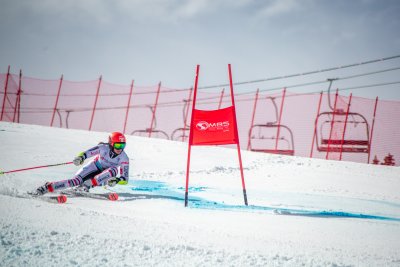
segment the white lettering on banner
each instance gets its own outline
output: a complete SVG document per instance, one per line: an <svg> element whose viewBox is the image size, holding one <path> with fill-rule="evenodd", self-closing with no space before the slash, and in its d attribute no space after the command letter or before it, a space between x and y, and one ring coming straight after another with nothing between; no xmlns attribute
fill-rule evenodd
<svg viewBox="0 0 400 267"><path fill-rule="evenodd" d="M196 128L201 131L207 131L205 130L214 131L225 131L223 132L229 131L229 121L217 122L210 123L205 121L201 121L196 124Z"/></svg>

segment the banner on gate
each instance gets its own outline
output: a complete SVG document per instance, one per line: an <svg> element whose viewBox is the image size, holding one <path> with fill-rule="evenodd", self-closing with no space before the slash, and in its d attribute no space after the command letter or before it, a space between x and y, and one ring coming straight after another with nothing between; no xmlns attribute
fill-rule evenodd
<svg viewBox="0 0 400 267"><path fill-rule="evenodd" d="M193 130L193 136L192 145L215 145L236 144L235 131L236 121L235 123L234 107L233 106L222 109L216 110L194 110L192 130Z"/></svg>

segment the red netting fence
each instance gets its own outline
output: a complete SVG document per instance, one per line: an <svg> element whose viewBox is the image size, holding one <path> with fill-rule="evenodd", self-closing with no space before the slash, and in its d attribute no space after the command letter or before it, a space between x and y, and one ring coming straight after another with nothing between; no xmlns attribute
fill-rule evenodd
<svg viewBox="0 0 400 267"><path fill-rule="evenodd" d="M336 92L308 94L294 94L283 89L274 93L258 92L235 94L239 135L242 149L271 153L327 159L372 163L375 156L382 163L389 154L393 156L396 165L400 165L400 102L361 98L354 96L342 96ZM44 80L26 77L16 74L0 74L0 88L1 121L40 125L73 129L80 129L105 132L120 131L126 134L182 141L188 140L193 92L192 88L180 89L165 88L162 84L147 87L136 86L133 81L128 85L117 85L106 82L101 77L97 80L82 82L67 81L62 77L57 80ZM218 92L199 91L195 108L207 110L223 108L231 105L230 90L221 88Z"/></svg>

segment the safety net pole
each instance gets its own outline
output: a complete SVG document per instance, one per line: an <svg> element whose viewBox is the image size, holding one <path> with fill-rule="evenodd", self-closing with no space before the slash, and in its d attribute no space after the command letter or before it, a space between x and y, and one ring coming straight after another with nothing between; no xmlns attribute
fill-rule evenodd
<svg viewBox="0 0 400 267"><path fill-rule="evenodd" d="M13 121L14 123L17 117L18 108L20 95L22 84L22 70L20 69L19 77L19 81L17 94L15 103L14 108L13 119Z"/></svg>
<svg viewBox="0 0 400 267"><path fill-rule="evenodd" d="M2 110L0 118L0 122L1 121L3 120L3 116L5 108L5 103L7 95L8 82L10 74L10 66L9 64L7 73L6 78L4 90L4 94L2 106Z"/></svg>
<svg viewBox="0 0 400 267"><path fill-rule="evenodd" d="M254 123L256 109L258 100L259 93L259 89L258 87L255 95L255 98L253 108L253 110L251 124L249 131L249 135L248 140L247 150L250 150L251 144L251 138L252 130Z"/></svg>
<svg viewBox="0 0 400 267"><path fill-rule="evenodd" d="M368 162L366 163L370 163L370 156L372 144L374 128L376 115L377 108L378 102L378 97L376 97L374 110L373 119L371 130L371 136L369 141L368 156Z"/></svg>
<svg viewBox="0 0 400 267"><path fill-rule="evenodd" d="M185 135L186 131L187 124L187 120L190 106L192 93L193 92L193 88L190 88L189 92L189 96L186 107L185 112L183 132L182 138L182 142L184 142Z"/></svg>
<svg viewBox="0 0 400 267"><path fill-rule="evenodd" d="M224 96L224 94L225 88L223 88L221 92L220 98L219 101L218 109L220 109L221 108L222 100Z"/></svg>
<svg viewBox="0 0 400 267"><path fill-rule="evenodd" d="M156 98L153 108L151 124L150 126L149 135L148 137L150 138L152 134L153 126L155 120L157 105L158 105L158 101L161 87L161 82L159 82Z"/></svg>
<svg viewBox="0 0 400 267"><path fill-rule="evenodd" d="M62 86L63 78L63 74L60 79L58 90L55 103L54 107L51 121L50 126L51 128L53 125L55 115L58 105L59 98Z"/></svg>
<svg viewBox="0 0 400 267"><path fill-rule="evenodd" d="M327 160L329 157L330 147L331 143L332 135L335 119L336 110L338 95L338 88L336 91L334 106L333 111L333 117L331 123L330 133L328 143L326 157Z"/></svg>
<svg viewBox="0 0 400 267"><path fill-rule="evenodd" d="M350 111L352 96L352 92L350 95L349 102L348 102L346 114L344 127L341 140L340 155L339 159L341 162L342 158L343 147L345 136L347 126L349 111Z"/></svg>
<svg viewBox="0 0 400 267"><path fill-rule="evenodd" d="M310 158L312 158L313 154L314 145L314 141L316 138L317 130L318 118L320 113L320 109L323 95L323 91L321 91L319 101L317 112L317 114L314 125L314 130L313 137L311 145Z"/></svg>
<svg viewBox="0 0 400 267"><path fill-rule="evenodd" d="M132 80L130 88L130 90L129 94L127 107L126 112L124 124L123 132L125 135L126 131L126 128L129 112L131 100L133 89L134 84L134 80Z"/></svg>
<svg viewBox="0 0 400 267"><path fill-rule="evenodd" d="M275 148L275 152L277 151L278 147L279 138L280 132L280 128L282 115L284 103L286 91L286 88L284 88L283 93L281 105L280 109L278 125L277 132L277 134Z"/></svg>
<svg viewBox="0 0 400 267"><path fill-rule="evenodd" d="M96 108L99 95L100 88L101 86L102 76L100 76L98 85L96 95L94 104L91 118L90 122L89 131L91 131L92 127L93 120L94 118Z"/></svg>

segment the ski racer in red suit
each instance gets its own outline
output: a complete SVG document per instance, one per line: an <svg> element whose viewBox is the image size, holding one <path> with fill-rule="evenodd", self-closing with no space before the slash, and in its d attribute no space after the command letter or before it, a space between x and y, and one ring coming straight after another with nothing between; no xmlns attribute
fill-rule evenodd
<svg viewBox="0 0 400 267"><path fill-rule="evenodd" d="M79 170L72 179L53 182L48 182L44 185L37 188L36 193L38 195L42 195L46 193L64 189L72 187L81 186L87 191L93 187L103 185L115 186L117 183L122 184L127 184L129 177L129 159L127 155L124 151L126 144L126 138L121 132L114 132L109 135L109 143L100 143L100 144L79 154L74 158L73 163L77 166L82 165L87 158L93 158Z"/></svg>

